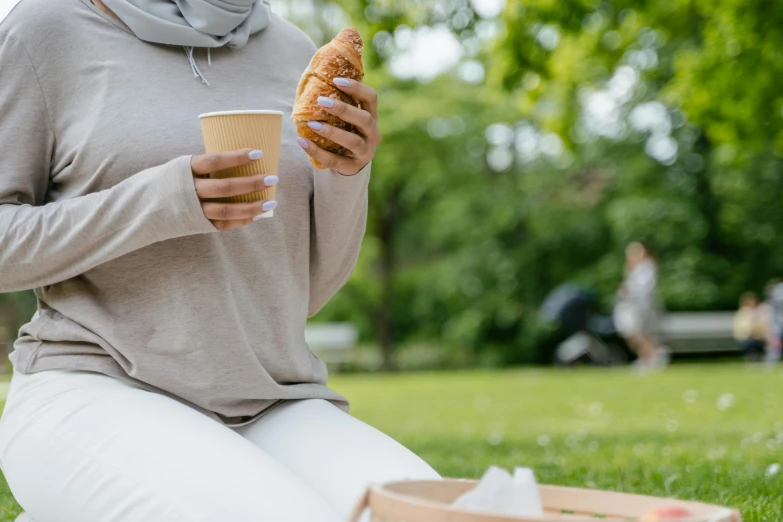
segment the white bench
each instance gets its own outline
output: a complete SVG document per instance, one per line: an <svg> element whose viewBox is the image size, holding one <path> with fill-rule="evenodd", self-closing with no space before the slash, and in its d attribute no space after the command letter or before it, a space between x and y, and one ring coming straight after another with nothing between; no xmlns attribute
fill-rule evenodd
<svg viewBox="0 0 783 522"><path fill-rule="evenodd" d="M316 355L327 364L340 364L345 362L350 358L351 352L357 345L358 337L358 330L352 323L313 323L307 325L305 329L305 340Z"/></svg>
<svg viewBox="0 0 783 522"><path fill-rule="evenodd" d="M733 338L733 312L672 312L664 315L661 325L661 341L675 353L724 352L735 352L739 350L739 346Z"/></svg>

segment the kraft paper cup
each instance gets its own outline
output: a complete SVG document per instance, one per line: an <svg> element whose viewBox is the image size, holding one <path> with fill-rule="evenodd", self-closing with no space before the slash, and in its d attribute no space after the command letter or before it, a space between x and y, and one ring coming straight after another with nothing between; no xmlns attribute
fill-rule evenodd
<svg viewBox="0 0 783 522"><path fill-rule="evenodd" d="M228 169L212 173L210 177L219 179L232 177L251 176L260 174L277 175L278 171L283 112L262 110L254 111L243 110L206 113L199 115L206 153L226 152L246 148L263 150L263 159L252 162L246 166ZM223 202L251 202L263 200L274 200L276 196L276 186L271 186L261 191L243 195L224 198L217 200ZM274 210L262 214L263 217L272 217Z"/></svg>

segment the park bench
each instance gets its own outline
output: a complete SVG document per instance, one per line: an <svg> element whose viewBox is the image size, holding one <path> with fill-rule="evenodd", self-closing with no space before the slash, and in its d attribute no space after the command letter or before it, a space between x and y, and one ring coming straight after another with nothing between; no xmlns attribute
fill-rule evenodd
<svg viewBox="0 0 783 522"><path fill-rule="evenodd" d="M660 327L660 341L671 354L711 354L720 353L733 354L740 351L740 347L733 337L733 312L671 312L663 315ZM558 345L555 357L559 364L570 365L580 361L590 360L594 363L616 365L625 364L631 354L611 340L601 341L595 336L581 330Z"/></svg>
<svg viewBox="0 0 783 522"><path fill-rule="evenodd" d="M664 315L661 325L661 341L674 353L738 352L739 346L733 338L733 312L672 312Z"/></svg>
<svg viewBox="0 0 783 522"><path fill-rule="evenodd" d="M358 330L352 323L311 323L305 327L305 339L311 349L321 360L330 365L339 366L349 360L358 340Z"/></svg>

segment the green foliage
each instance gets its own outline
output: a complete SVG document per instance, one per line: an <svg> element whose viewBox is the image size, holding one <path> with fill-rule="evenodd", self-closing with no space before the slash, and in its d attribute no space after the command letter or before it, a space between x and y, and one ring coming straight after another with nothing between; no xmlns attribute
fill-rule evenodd
<svg viewBox="0 0 783 522"><path fill-rule="evenodd" d="M278 2L288 17L305 28L320 44L346 24L355 24L365 38L366 81L380 92L380 124L385 139L374 160L368 232L357 271L349 284L319 316L318 320L349 320L360 326L365 341L383 346L388 368L394 365L394 347L411 343L444 344L462 360L487 365L537 361L542 328L535 313L545 295L562 282L573 281L595 289L608 308L621 277L624 246L639 238L655 247L662 264L662 295L668 309L730 309L743 290L762 290L766 279L783 274L783 247L775 232L783 228L783 117L783 99L774 80L783 74L782 34L783 7L767 0L611 0L509 0L499 20L482 20L468 0L415 1L367 0L310 0L300 3ZM428 82L396 78L387 64L403 47L401 36L422 27L447 26L466 49L464 59L484 64L485 82L467 84L455 70Z"/></svg>
<svg viewBox="0 0 783 522"><path fill-rule="evenodd" d="M384 141L373 165L368 232L359 266L347 287L329 306L323 318L356 318L370 339L384 310L391 308L393 342L422 338L439 338L444 330L448 332L447 342L461 343L473 341L475 327L464 307L454 309L454 297L463 298L461 286L473 284L471 276L464 277L475 257L458 251L465 243L465 237L474 235L471 222L492 204L492 194L479 195L491 186L492 173L484 161L483 133L486 126L504 115L502 99L488 108L484 100L488 94L480 87L458 84L450 77L444 77L424 86L414 82L405 82L383 74L369 74L367 82L379 88ZM385 284L391 284L391 293L384 293ZM391 264L391 273L384 267Z"/></svg>
<svg viewBox="0 0 783 522"><path fill-rule="evenodd" d="M494 84L514 94L523 116L559 134L569 145L576 160L570 173L598 169L615 173L590 213L598 213L612 238L606 249L617 252L622 244L634 238L647 238L658 248L664 267L664 295L671 308L724 308L733 306L737 294L747 288L761 289L764 280L782 271L775 232L783 223L778 203L783 193L778 144L781 126L781 99L773 79L779 76L781 67L779 26L783 9L770 2L628 1L597 2L591 1L552 2L540 0L528 2L510 2L505 14L507 38L499 42L493 59ZM646 157L638 145L648 134L632 130L614 138L587 136L580 129L579 94L603 88L622 65L632 65L641 77L630 99L623 101L617 109L625 114L643 102L658 100L667 105L679 154L673 164L661 164ZM557 36L555 45L542 38L542 28ZM534 72L540 79L533 89L525 88ZM560 108L542 115L545 105Z"/></svg>
<svg viewBox="0 0 783 522"><path fill-rule="evenodd" d="M569 279L594 288L609 306L621 275L622 252L626 243L640 238L653 245L662 262L662 294L669 309L729 309L743 290L761 290L766 280L783 272L783 254L774 232L783 226L783 164L780 159L783 98L775 90L782 66L780 25L783 8L767 1L737 2L622 0L508 1L495 43L478 51L488 74L481 88L448 75L430 83L399 82L385 73L384 60L394 52L394 36L400 27L446 24L466 46L486 22L475 14L459 19L471 6L463 1L425 3L346 0L341 3L371 44L368 82L380 88L382 105L381 126L387 138L374 163L370 234L358 274L324 316L339 308L344 317L360 321L368 340L378 339L378 310L390 305L395 343L433 338L469 351L475 361L514 362L535 361L539 326L535 320L536 308L549 290ZM456 117L465 122L464 132L439 140L426 131L430 121ZM393 251L392 293L380 291L383 246ZM614 121L590 121L591 99L610 103ZM506 144L491 143L489 124L503 123L512 140ZM507 168L490 169L485 158L507 152L514 156ZM378 223L391 216L395 224L392 244L382 237ZM662 112L657 125L637 123L645 110ZM551 154L529 153L524 140L548 145ZM676 154L652 154L654 147L676 147Z"/></svg>
<svg viewBox="0 0 783 522"><path fill-rule="evenodd" d="M5 294L0 293L0 346L6 341L13 342L17 329L25 322L30 319L35 311L36 303L36 298L32 291L27 292L20 292ZM2 329L4 327L8 328L5 334L8 338L4 340Z"/></svg>

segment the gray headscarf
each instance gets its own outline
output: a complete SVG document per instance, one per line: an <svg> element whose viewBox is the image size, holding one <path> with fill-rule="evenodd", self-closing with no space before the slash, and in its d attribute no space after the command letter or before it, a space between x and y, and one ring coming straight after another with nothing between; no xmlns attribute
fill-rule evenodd
<svg viewBox="0 0 783 522"><path fill-rule="evenodd" d="M250 35L262 30L270 23L271 9L269 2L262 0L103 0L107 7L130 28L139 39L150 42L184 47L195 75L208 85L206 80L198 69L193 58L194 47L212 48L226 46L241 48L246 44Z"/></svg>

